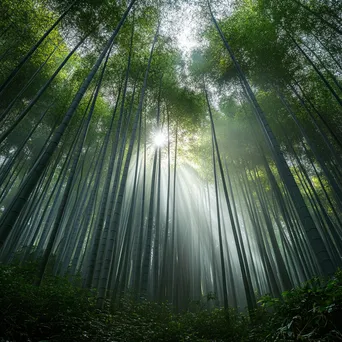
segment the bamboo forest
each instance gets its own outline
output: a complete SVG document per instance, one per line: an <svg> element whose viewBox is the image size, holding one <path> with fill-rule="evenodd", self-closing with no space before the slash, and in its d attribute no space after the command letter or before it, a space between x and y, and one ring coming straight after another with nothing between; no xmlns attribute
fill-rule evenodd
<svg viewBox="0 0 342 342"><path fill-rule="evenodd" d="M336 0L0 0L0 341L342 341L342 88L342 1Z"/></svg>

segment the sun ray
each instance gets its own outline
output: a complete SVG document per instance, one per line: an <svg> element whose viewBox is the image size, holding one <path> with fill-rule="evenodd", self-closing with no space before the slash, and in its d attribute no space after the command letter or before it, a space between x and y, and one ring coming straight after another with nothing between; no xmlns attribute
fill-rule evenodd
<svg viewBox="0 0 342 342"><path fill-rule="evenodd" d="M166 145L167 141L167 138L165 133L159 130L157 131L155 131L152 136L153 145L157 148L160 148Z"/></svg>

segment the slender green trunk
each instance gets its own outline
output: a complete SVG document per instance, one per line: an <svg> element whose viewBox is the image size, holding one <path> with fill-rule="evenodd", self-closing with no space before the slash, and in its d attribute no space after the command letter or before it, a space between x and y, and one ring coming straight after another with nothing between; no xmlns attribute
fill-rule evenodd
<svg viewBox="0 0 342 342"><path fill-rule="evenodd" d="M0 249L10 233L12 228L16 221L28 198L34 189L49 162L59 143L71 119L97 71L126 19L132 7L136 0L132 0L122 17L116 28L108 41L106 46L97 60L91 71L83 82L80 88L74 98L60 125L55 132L48 146L40 156L28 175L7 209L2 215L0 223Z"/></svg>
<svg viewBox="0 0 342 342"><path fill-rule="evenodd" d="M68 13L72 7L76 2L76 0L72 2L62 14L54 23L44 34L35 45L33 45L31 49L28 52L21 60L16 67L11 73L6 80L0 87L0 96L6 88L20 70L23 66L30 58L38 48L41 44L47 37L55 28Z"/></svg>
<svg viewBox="0 0 342 342"><path fill-rule="evenodd" d="M254 111L264 132L266 138L274 157L279 172L287 188L297 212L299 219L305 230L308 239L320 266L321 273L327 275L332 275L335 271L335 269L323 240L312 218L288 165L281 151L279 144L276 139L256 98L228 42L220 28L211 10L210 3L208 3L212 19L217 30L238 72L243 87L247 94L247 96L254 108Z"/></svg>

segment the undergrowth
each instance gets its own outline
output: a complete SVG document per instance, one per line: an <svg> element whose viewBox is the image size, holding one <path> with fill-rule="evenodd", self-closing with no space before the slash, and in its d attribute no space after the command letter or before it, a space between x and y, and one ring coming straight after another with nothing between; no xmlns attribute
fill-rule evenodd
<svg viewBox="0 0 342 342"><path fill-rule="evenodd" d="M248 316L231 309L227 312L222 309L205 310L200 308L194 312L174 313L170 305L166 303L155 303L142 300L136 301L133 296L127 295L122 298L116 309L110 309L108 302L103 310L96 309L96 292L83 289L77 279L71 283L67 278L47 276L40 287L35 286L36 265L32 262L21 266L15 265L0 265L0 341L29 341L33 342L52 341L75 342L89 341L93 342L178 341L204 342L209 341L273 341L342 341L342 272L338 271L330 280L315 278L296 288L283 293L281 298L266 296L260 297L258 309Z"/></svg>

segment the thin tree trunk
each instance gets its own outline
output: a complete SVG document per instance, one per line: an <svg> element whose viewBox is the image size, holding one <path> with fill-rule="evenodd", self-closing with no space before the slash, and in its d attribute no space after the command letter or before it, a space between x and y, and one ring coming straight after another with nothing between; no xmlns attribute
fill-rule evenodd
<svg viewBox="0 0 342 342"><path fill-rule="evenodd" d="M48 146L38 159L34 166L20 188L17 194L7 209L2 215L0 223L0 249L7 238L11 230L26 202L28 198L38 182L51 157L56 149L74 113L102 62L107 52L112 45L114 40L121 28L132 7L136 0L132 0L130 4L126 10L104 49L90 72L82 84L79 90L75 96L61 124L55 132Z"/></svg>
<svg viewBox="0 0 342 342"><path fill-rule="evenodd" d="M217 30L237 70L243 86L255 110L254 111L264 132L276 162L277 167L286 187L287 187L290 195L298 214L298 216L304 228L309 241L319 264L321 273L327 275L332 275L335 271L335 269L323 240L312 218L291 172L282 153L279 145L266 120L265 115L257 101L255 96L232 50L218 24L211 10L209 0L208 3L212 19Z"/></svg>
<svg viewBox="0 0 342 342"><path fill-rule="evenodd" d="M24 64L28 61L33 54L38 48L41 44L46 38L54 29L68 13L72 7L77 1L78 0L74 0L54 23L44 34L35 45L33 45L31 49L28 52L21 60L16 67L11 73L6 80L0 87L0 96L2 93L13 79L20 70Z"/></svg>

